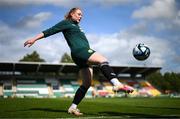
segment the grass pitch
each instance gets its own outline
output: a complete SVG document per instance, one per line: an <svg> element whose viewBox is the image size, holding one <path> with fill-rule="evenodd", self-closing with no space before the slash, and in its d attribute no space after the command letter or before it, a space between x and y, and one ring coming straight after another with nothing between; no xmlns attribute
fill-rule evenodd
<svg viewBox="0 0 180 119"><path fill-rule="evenodd" d="M180 118L180 99L162 98L97 98L93 99L84 99L79 106L79 108L84 114L81 118L87 118L91 119L96 118L110 119L115 118L119 119L120 118L124 119L125 118ZM8 98L10 99L0 99L0 118L78 118L74 116L67 113L67 110L72 101L72 99L63 98L57 99L40 99L30 98L20 99L16 98L12 99Z"/></svg>

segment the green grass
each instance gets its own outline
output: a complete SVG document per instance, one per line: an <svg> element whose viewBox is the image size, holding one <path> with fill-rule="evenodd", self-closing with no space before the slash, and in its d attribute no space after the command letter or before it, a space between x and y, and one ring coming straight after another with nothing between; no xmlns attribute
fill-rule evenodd
<svg viewBox="0 0 180 119"><path fill-rule="evenodd" d="M94 99L84 99L80 105L79 104L79 109L84 113L83 117L94 118L149 118L180 118L180 99L160 98L105 98L96 98ZM67 114L67 110L72 101L72 99L63 98L57 99L39 99L31 98L33 99L28 98L24 99L12 99L8 98L10 99L0 99L0 118L75 118L75 116Z"/></svg>

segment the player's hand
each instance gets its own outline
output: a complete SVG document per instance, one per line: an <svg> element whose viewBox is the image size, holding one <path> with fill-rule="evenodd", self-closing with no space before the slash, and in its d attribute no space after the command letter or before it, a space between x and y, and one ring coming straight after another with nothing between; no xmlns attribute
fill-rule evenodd
<svg viewBox="0 0 180 119"><path fill-rule="evenodd" d="M29 47L33 45L34 44L36 40L32 39L27 40L24 44L24 47L28 46Z"/></svg>

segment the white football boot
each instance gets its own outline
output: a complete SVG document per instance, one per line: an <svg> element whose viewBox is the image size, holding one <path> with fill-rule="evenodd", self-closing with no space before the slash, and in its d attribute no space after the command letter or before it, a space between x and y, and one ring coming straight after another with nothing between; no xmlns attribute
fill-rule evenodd
<svg viewBox="0 0 180 119"><path fill-rule="evenodd" d="M76 116L80 116L84 114L82 113L81 113L79 109L70 107L68 110L68 113L71 114L75 115Z"/></svg>

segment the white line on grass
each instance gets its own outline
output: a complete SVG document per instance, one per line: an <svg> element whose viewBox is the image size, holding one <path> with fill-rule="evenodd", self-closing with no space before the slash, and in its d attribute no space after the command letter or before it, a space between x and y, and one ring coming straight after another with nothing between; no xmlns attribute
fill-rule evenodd
<svg viewBox="0 0 180 119"><path fill-rule="evenodd" d="M123 117L121 116L99 116L95 117L84 117L70 118L57 118L60 119L105 119L103 118L112 119L124 119L124 115Z"/></svg>

